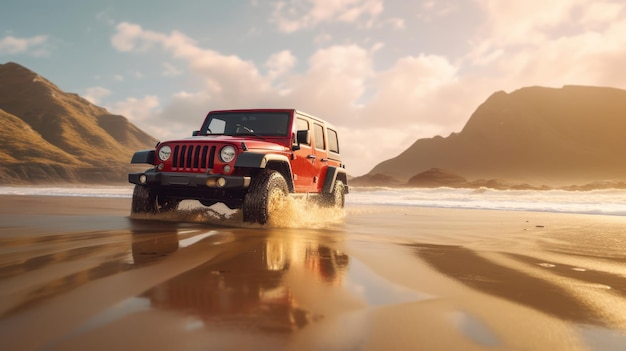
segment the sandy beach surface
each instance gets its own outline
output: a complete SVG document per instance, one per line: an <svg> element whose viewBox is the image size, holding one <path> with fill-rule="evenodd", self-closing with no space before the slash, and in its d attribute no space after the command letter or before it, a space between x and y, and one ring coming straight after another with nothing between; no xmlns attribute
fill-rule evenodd
<svg viewBox="0 0 626 351"><path fill-rule="evenodd" d="M289 202L282 217L265 226L243 224L239 214L187 204L178 212L138 218L129 217L130 199L116 198L0 195L0 350L626 350L626 217L617 216L583 215L530 212L443 209L390 206L347 206L344 211L323 209L305 203Z"/></svg>

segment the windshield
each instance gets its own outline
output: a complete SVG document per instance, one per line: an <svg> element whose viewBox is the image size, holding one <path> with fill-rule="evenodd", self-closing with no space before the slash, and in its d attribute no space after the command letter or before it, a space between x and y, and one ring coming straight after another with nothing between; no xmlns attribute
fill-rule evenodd
<svg viewBox="0 0 626 351"><path fill-rule="evenodd" d="M271 136L289 136L289 114L285 112L230 112L226 113L218 113L210 114L203 126L200 135L218 134L231 135L253 135L258 137Z"/></svg>

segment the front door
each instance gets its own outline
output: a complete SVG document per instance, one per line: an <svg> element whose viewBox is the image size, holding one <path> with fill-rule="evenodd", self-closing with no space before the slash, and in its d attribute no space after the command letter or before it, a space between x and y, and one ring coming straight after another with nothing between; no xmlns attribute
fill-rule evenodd
<svg viewBox="0 0 626 351"><path fill-rule="evenodd" d="M317 157L315 152L313 136L313 132L311 129L311 123L305 118L298 117L296 121L296 130L293 137L298 130L305 130L309 131L310 140L306 143L299 143L300 148L294 151L294 157L292 161L292 171L294 175L294 184L296 192L315 192L316 186L315 188L314 177L316 173L316 169Z"/></svg>

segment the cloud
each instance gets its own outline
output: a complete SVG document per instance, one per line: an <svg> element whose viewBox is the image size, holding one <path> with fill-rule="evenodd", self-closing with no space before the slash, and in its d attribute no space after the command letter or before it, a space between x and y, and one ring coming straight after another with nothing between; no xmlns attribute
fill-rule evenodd
<svg viewBox="0 0 626 351"><path fill-rule="evenodd" d="M404 57L396 61L395 65L388 70L377 73L375 82L376 92L368 105L366 116L369 124L373 125L380 122L380 117L392 111L406 116L399 116L395 115L386 122L386 126L401 126L406 125L407 121L412 119L413 123L426 123L450 126L449 115L442 107L437 105L440 101L439 96L446 88L457 85L459 68L442 56L430 55L421 55Z"/></svg>
<svg viewBox="0 0 626 351"><path fill-rule="evenodd" d="M487 39L497 45L515 45L529 43L536 43L546 39L546 30L554 28L571 20L573 10L586 0L555 0L547 4L543 1L533 0L514 2L506 2L495 0L476 0L487 16L485 28Z"/></svg>
<svg viewBox="0 0 626 351"><path fill-rule="evenodd" d="M218 104L256 100L262 98L256 93L260 90L268 90L269 82L262 78L255 64L249 61L245 61L234 55L223 55L213 50L199 48L194 40L177 31L166 34L145 30L139 25L123 22L116 27L117 31L111 40L112 44L117 50L125 52L133 51L144 52L153 48L159 48L166 51L175 58L185 61L193 73L203 78L203 82L207 94Z"/></svg>
<svg viewBox="0 0 626 351"><path fill-rule="evenodd" d="M112 112L123 115L136 122L144 122L151 121L155 113L158 113L159 101L156 96L145 96L142 98L137 98L131 97L121 101L116 102L109 108Z"/></svg>
<svg viewBox="0 0 626 351"><path fill-rule="evenodd" d="M405 20L402 18L392 18L386 21L396 30L401 30L406 28Z"/></svg>
<svg viewBox="0 0 626 351"><path fill-rule="evenodd" d="M588 5L582 13L580 19L581 24L588 28L591 26L603 25L617 21L624 16L624 6L622 3L612 2L593 2Z"/></svg>
<svg viewBox="0 0 626 351"><path fill-rule="evenodd" d="M417 18L426 21L432 21L439 17L445 16L453 12L458 11L458 6L456 3L448 1L435 1L431 0L422 2L420 6L417 14Z"/></svg>
<svg viewBox="0 0 626 351"><path fill-rule="evenodd" d="M103 87L98 86L96 87L91 87L86 89L84 95L83 93L83 98L96 105L100 103L102 98L103 98L110 95L111 91L110 90Z"/></svg>
<svg viewBox="0 0 626 351"><path fill-rule="evenodd" d="M626 85L620 62L626 61L626 4L610 1L558 0L547 5L539 0L510 3L492 0L479 0L478 3L482 8L487 17L485 24L475 36L473 49L467 54L468 66L475 68L481 68L504 89L513 89L528 85L544 85L559 86L567 84L604 85L620 87Z"/></svg>
<svg viewBox="0 0 626 351"><path fill-rule="evenodd" d="M336 45L326 48L320 49L312 55L308 62L308 71L303 74L290 76L287 83L293 88L293 93L289 98L299 102L305 106L318 111L343 115L344 119L349 117L348 112L358 105L358 101L365 91L369 80L373 77L373 63L370 53L365 49L357 45Z"/></svg>
<svg viewBox="0 0 626 351"><path fill-rule="evenodd" d="M169 35L151 31L146 31L139 25L126 22L123 22L116 25L117 33L112 37L111 42L114 48L122 52L137 51L146 51L150 49L155 45L162 45L163 47L177 49L184 55L186 49L190 49L195 50L195 41L181 33L177 31L173 31Z"/></svg>
<svg viewBox="0 0 626 351"><path fill-rule="evenodd" d="M162 64L163 70L162 75L167 77L171 77L180 76L183 72L181 69L171 63L165 62L163 63Z"/></svg>
<svg viewBox="0 0 626 351"><path fill-rule="evenodd" d="M283 76L287 73L293 68L296 63L297 59L289 50L283 50L270 56L270 58L266 61L265 65L269 70L268 74L268 78L273 81Z"/></svg>
<svg viewBox="0 0 626 351"><path fill-rule="evenodd" d="M42 56L48 54L48 51L45 46L48 40L48 36L44 35L39 35L34 37L24 38L17 38L13 36L6 36L0 40L0 54L15 54L28 53L35 56Z"/></svg>
<svg viewBox="0 0 626 351"><path fill-rule="evenodd" d="M306 28L310 28L324 22L365 23L365 27L371 27L383 10L383 0L284 0L274 3L274 9L270 20L275 23L280 31L287 33L294 32Z"/></svg>
<svg viewBox="0 0 626 351"><path fill-rule="evenodd" d="M128 52L136 49L136 41L141 38L144 38L145 42L148 43L153 42L155 38L150 38L150 34L145 34L141 26L134 24L123 22L116 26L117 31L115 35L111 38L111 43L116 50L124 52ZM148 49L145 45L143 49Z"/></svg>

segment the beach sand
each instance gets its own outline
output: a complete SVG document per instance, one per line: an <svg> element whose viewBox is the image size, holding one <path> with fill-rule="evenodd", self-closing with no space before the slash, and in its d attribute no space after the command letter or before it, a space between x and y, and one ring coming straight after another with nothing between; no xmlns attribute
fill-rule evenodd
<svg viewBox="0 0 626 351"><path fill-rule="evenodd" d="M243 224L238 213L230 215L187 204L177 213L129 218L130 199L0 195L0 350L463 350L626 350L626 218L614 216L383 206L347 206L344 211L324 209L301 203L289 203L282 217L265 226Z"/></svg>

